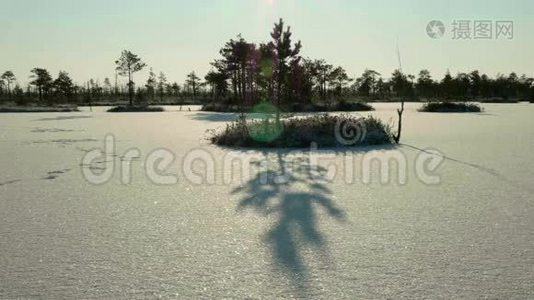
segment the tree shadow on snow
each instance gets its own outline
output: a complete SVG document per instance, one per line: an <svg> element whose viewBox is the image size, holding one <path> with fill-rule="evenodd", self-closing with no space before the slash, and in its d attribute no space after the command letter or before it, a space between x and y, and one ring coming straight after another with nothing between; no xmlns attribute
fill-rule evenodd
<svg viewBox="0 0 534 300"><path fill-rule="evenodd" d="M251 209L257 213L266 216L275 216L276 222L264 235L263 240L271 254L273 261L277 268L288 276L302 296L306 295L310 270L303 253L311 253L318 254L323 263L330 263L327 239L319 229L319 214L324 212L328 216L340 221L344 220L346 214L331 200L331 192L322 176L327 169L310 164L309 157L286 157L287 150L279 150L275 152L264 152L265 159L260 162L254 162L255 165L261 165L261 170L250 180L242 186L233 190L231 194L244 194L238 205L238 210Z"/></svg>
<svg viewBox="0 0 534 300"><path fill-rule="evenodd" d="M92 118L92 116L84 116L73 115L69 116L61 116L46 118L35 119L34 121L57 121L66 120L81 119L85 119Z"/></svg>
<svg viewBox="0 0 534 300"><path fill-rule="evenodd" d="M191 114L187 116L195 120L205 121L216 122L231 122L237 120L239 116L239 114L235 113L228 113L208 112L199 112L192 114Z"/></svg>

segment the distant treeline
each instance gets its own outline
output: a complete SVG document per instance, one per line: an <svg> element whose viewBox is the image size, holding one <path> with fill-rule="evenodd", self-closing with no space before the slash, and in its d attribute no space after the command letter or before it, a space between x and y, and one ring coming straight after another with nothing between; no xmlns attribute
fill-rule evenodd
<svg viewBox="0 0 534 300"><path fill-rule="evenodd" d="M6 71L0 79L0 102L14 102L18 105L37 104L45 105L64 104L91 105L106 104L110 105L127 102L129 98L129 84L120 84L116 77L113 81L106 77L103 82L92 79L83 84L75 84L67 72L61 71L55 80L45 68L33 68L30 76L32 80L29 85L23 88L16 82L16 78L11 71ZM145 86L135 88L133 102L138 103L196 104L208 102L209 95L203 90L193 92L189 84L180 85L176 83L168 83L163 72L156 76L151 70L149 80ZM202 86L197 76L194 83Z"/></svg>
<svg viewBox="0 0 534 300"><path fill-rule="evenodd" d="M364 101L385 100L441 100L468 101L488 99L521 100L534 100L534 79L525 75L511 74L500 74L493 78L476 70L471 72L452 75L448 72L442 79L433 79L428 70L422 70L415 76L396 69L387 79L374 70L366 69L360 77L350 78L342 67L329 64L324 60L304 58L300 55L302 42L293 43L291 30L280 19L271 33L271 41L258 44L248 42L240 35L226 43L220 50L221 57L211 62L212 70L205 75L203 81L194 71L188 74L184 83L168 82L164 73L155 74L151 68L145 84L139 87L134 84L133 75L147 66L137 55L125 50L116 62L116 73L114 79L106 78L102 81L92 79L82 84L75 84L67 72L61 71L55 79L43 68L31 69L31 83L24 88L19 85L14 74L10 71L3 72L0 82L0 102L13 101L21 105L29 103L54 104L72 103L76 104L128 102L133 103L169 103L182 104L186 102L215 102L249 107L261 101L270 101L278 106L287 105L321 103L327 105L337 102L359 99ZM118 76L128 77L128 84L119 84Z"/></svg>

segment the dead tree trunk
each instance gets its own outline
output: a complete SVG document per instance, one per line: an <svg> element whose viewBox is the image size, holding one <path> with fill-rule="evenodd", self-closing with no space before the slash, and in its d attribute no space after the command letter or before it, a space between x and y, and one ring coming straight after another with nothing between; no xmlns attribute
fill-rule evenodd
<svg viewBox="0 0 534 300"><path fill-rule="evenodd" d="M399 109L397 109L398 117L399 117L398 122L398 126L396 135L393 137L396 144L399 144L401 136L402 128L402 117L404 110L404 100L402 100L401 103L401 108Z"/></svg>

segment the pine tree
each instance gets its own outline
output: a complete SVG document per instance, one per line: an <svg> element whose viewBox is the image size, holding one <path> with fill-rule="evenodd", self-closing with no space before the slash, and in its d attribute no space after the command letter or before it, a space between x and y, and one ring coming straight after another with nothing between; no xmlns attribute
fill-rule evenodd
<svg viewBox="0 0 534 300"><path fill-rule="evenodd" d="M121 53L121 57L115 62L117 66L116 69L119 75L128 77L128 82L129 102L130 106L133 105L134 84L133 79L133 75L134 73L142 70L146 65L138 56L127 50L125 50Z"/></svg>

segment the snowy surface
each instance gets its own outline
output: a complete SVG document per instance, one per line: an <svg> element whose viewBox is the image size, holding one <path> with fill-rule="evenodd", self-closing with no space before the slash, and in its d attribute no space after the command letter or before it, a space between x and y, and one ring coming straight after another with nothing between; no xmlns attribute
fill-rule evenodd
<svg viewBox="0 0 534 300"><path fill-rule="evenodd" d="M162 113L106 114L103 107L76 113L0 114L0 298L285 298L297 297L332 299L389 298L534 298L534 104L485 104L486 112L479 114L436 114L416 112L417 104L408 104L402 146L347 150L326 148L297 154L290 151L233 151L212 146L205 141L206 130L221 128L236 115L175 110ZM109 182L95 186L84 179L82 168L100 169L106 160L89 165L82 165L83 155L95 147L102 147L105 136L110 133L116 138L116 152L108 159L114 163L116 171ZM379 182L379 168L371 168L371 183L363 183L360 166L368 153L380 157L401 153L407 162L407 184L399 184L395 173L386 184ZM145 157L161 147L175 154L175 161L164 173L178 175L178 184L156 185L144 173ZM183 160L192 151L208 154L214 162L213 183L194 184L182 172ZM437 150L447 157L433 174L442 177L439 184L429 185L417 178L415 164L422 151L429 148ZM338 174L345 174L348 165L355 166L352 183L347 183L346 176L338 176L331 181L306 176L312 157L321 161L320 166L338 166ZM229 155L240 158L252 168L266 162L268 170L259 169L267 183L241 175L236 169L220 167ZM133 161L131 184L121 184L121 154L132 148L140 149L141 157ZM396 104L375 104L377 116L392 123L396 120ZM209 168L195 162L194 170L198 175ZM289 165L282 177L275 175Z"/></svg>

